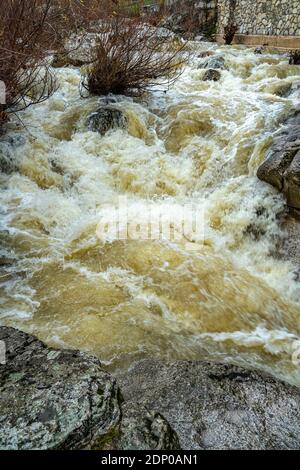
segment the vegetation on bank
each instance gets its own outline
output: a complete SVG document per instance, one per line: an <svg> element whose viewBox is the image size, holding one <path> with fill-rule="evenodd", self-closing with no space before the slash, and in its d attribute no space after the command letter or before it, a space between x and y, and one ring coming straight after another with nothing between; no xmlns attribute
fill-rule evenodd
<svg viewBox="0 0 300 470"><path fill-rule="evenodd" d="M157 83L170 84L180 75L186 56L183 52L186 44L174 40L171 33L162 32L149 24L138 19L130 19L120 13L116 14L112 13L106 16L97 29L98 36L96 45L92 53L92 63L87 69L82 85L89 93L99 95L114 94L141 95L147 88Z"/></svg>
<svg viewBox="0 0 300 470"><path fill-rule="evenodd" d="M159 20L152 15L147 16L147 20L143 17L129 17L125 2L114 0L8 0L0 3L0 79L5 85L6 92L5 101L0 99L0 126L8 119L9 113L19 111L49 98L57 88L50 57L53 52L64 50L65 41L74 33L81 32L81 37L91 29L98 37L96 45L91 53L91 64L82 84L90 93L102 95L109 93L139 94L161 77L169 83L179 75L183 61L181 54L183 46L180 42L175 48L169 36L158 35L156 29L151 25Z"/></svg>

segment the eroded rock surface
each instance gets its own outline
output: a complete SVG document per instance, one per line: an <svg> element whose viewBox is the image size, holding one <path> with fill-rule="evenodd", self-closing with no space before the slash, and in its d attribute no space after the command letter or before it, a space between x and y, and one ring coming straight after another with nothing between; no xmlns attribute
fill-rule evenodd
<svg viewBox="0 0 300 470"><path fill-rule="evenodd" d="M142 406L136 405L130 401L122 404L122 420L119 433L111 443L108 448L112 449L127 450L181 450L178 436L162 414L155 412L150 412Z"/></svg>
<svg viewBox="0 0 300 470"><path fill-rule="evenodd" d="M219 70L212 69L208 69L204 74L202 80L205 81L219 81L221 77L221 72L220 74Z"/></svg>
<svg viewBox="0 0 300 470"><path fill-rule="evenodd" d="M200 362L182 362L168 363L144 360L133 365L128 372L119 375L119 381L127 407L139 405L154 413L162 414L179 437L181 448L187 449L300 449L300 390L261 373L249 371L235 366Z"/></svg>
<svg viewBox="0 0 300 470"><path fill-rule="evenodd" d="M87 121L87 125L90 131L98 132L103 135L110 130L115 128L119 128L123 129L127 128L128 122L127 118L121 110L117 109L110 105L102 106L95 112L88 116Z"/></svg>
<svg viewBox="0 0 300 470"><path fill-rule="evenodd" d="M295 116L291 117L286 123L279 135L275 138L273 143L268 152L266 159L258 169L257 174L258 178L272 185L285 194L289 206L300 210L300 112Z"/></svg>
<svg viewBox="0 0 300 470"><path fill-rule="evenodd" d="M102 369L99 360L76 351L49 349L41 342L31 336L11 328L0 327L0 340L4 341L6 346L6 364L0 366L0 449L79 449L99 447L116 429L120 420L119 391L114 379Z"/></svg>
<svg viewBox="0 0 300 470"><path fill-rule="evenodd" d="M102 369L98 359L76 351L68 350L58 350L49 348L32 336L12 328L0 327L0 339L6 346L6 364L0 365L0 449L12 450L23 449L120 449L124 450L135 449L179 449L178 437L164 417L157 413L149 413L147 409L123 402L122 396L114 378ZM4 351L0 343L0 354Z"/></svg>

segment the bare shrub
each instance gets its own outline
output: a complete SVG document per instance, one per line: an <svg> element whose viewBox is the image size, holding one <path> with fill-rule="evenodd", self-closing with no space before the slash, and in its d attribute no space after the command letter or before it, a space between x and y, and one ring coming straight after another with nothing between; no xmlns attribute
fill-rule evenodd
<svg viewBox="0 0 300 470"><path fill-rule="evenodd" d="M226 45L231 45L235 35L238 29L236 25L234 24L228 23L224 28L224 33L223 38L225 42Z"/></svg>
<svg viewBox="0 0 300 470"><path fill-rule="evenodd" d="M45 100L52 94L56 87L54 78L46 59L47 52L57 40L56 30L53 26L55 17L59 17L52 0L8 0L0 3L0 80L4 82L6 87L6 97L5 104L0 104L0 112L2 124L7 119L7 113L18 111L31 105Z"/></svg>
<svg viewBox="0 0 300 470"><path fill-rule="evenodd" d="M83 87L92 94L105 95L109 93L118 94L139 95L155 83L169 84L176 80L181 73L186 59L185 44L181 42L176 42L171 34L163 32L138 18L127 18L119 12L113 12L112 14L108 14L99 27L97 42L92 54L92 64L88 69L82 83Z"/></svg>

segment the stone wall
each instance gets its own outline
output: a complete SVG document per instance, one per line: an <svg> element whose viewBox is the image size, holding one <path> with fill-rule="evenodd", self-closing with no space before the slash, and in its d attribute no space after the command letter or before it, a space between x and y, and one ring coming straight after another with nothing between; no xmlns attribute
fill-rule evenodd
<svg viewBox="0 0 300 470"><path fill-rule="evenodd" d="M300 36L300 0L218 0L218 19L217 32L222 35L224 26L229 22L230 11L234 11L234 22L238 27L238 34L251 35L282 36Z"/></svg>

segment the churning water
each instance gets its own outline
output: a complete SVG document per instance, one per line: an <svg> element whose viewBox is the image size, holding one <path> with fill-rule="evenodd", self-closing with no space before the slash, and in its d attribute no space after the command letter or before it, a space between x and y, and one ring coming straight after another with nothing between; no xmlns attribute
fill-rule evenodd
<svg viewBox="0 0 300 470"><path fill-rule="evenodd" d="M278 55L256 55L249 49L193 44L195 52L209 48L225 55L226 67L219 82L202 82L201 59L194 58L176 85L166 92L158 89L139 102L121 96L116 106L128 116L128 130L115 129L102 136L86 128L86 117L99 106L99 98L79 99L80 70L69 68L58 69L60 90L48 101L21 114L25 128L11 129L1 149L5 158L12 154L17 166L11 174L1 174L2 233L1 238L1 324L13 326L36 335L50 345L77 348L95 354L111 368L126 367L135 359L146 356L173 359L210 359L226 361L266 370L291 382L300 384L300 369L292 358L293 351L300 348L300 285L296 266L276 258L277 249L284 236L280 224L280 216L285 208L284 199L273 188L257 179L255 173L273 139L274 130L296 104L296 95L282 96L289 86L300 82L300 69L287 64L286 57ZM184 205L194 203L205 208L204 242L191 251L182 240L111 240L103 242L95 235L100 212L104 206L117 204L121 195L143 211L145 201L157 206L167 202Z"/></svg>

